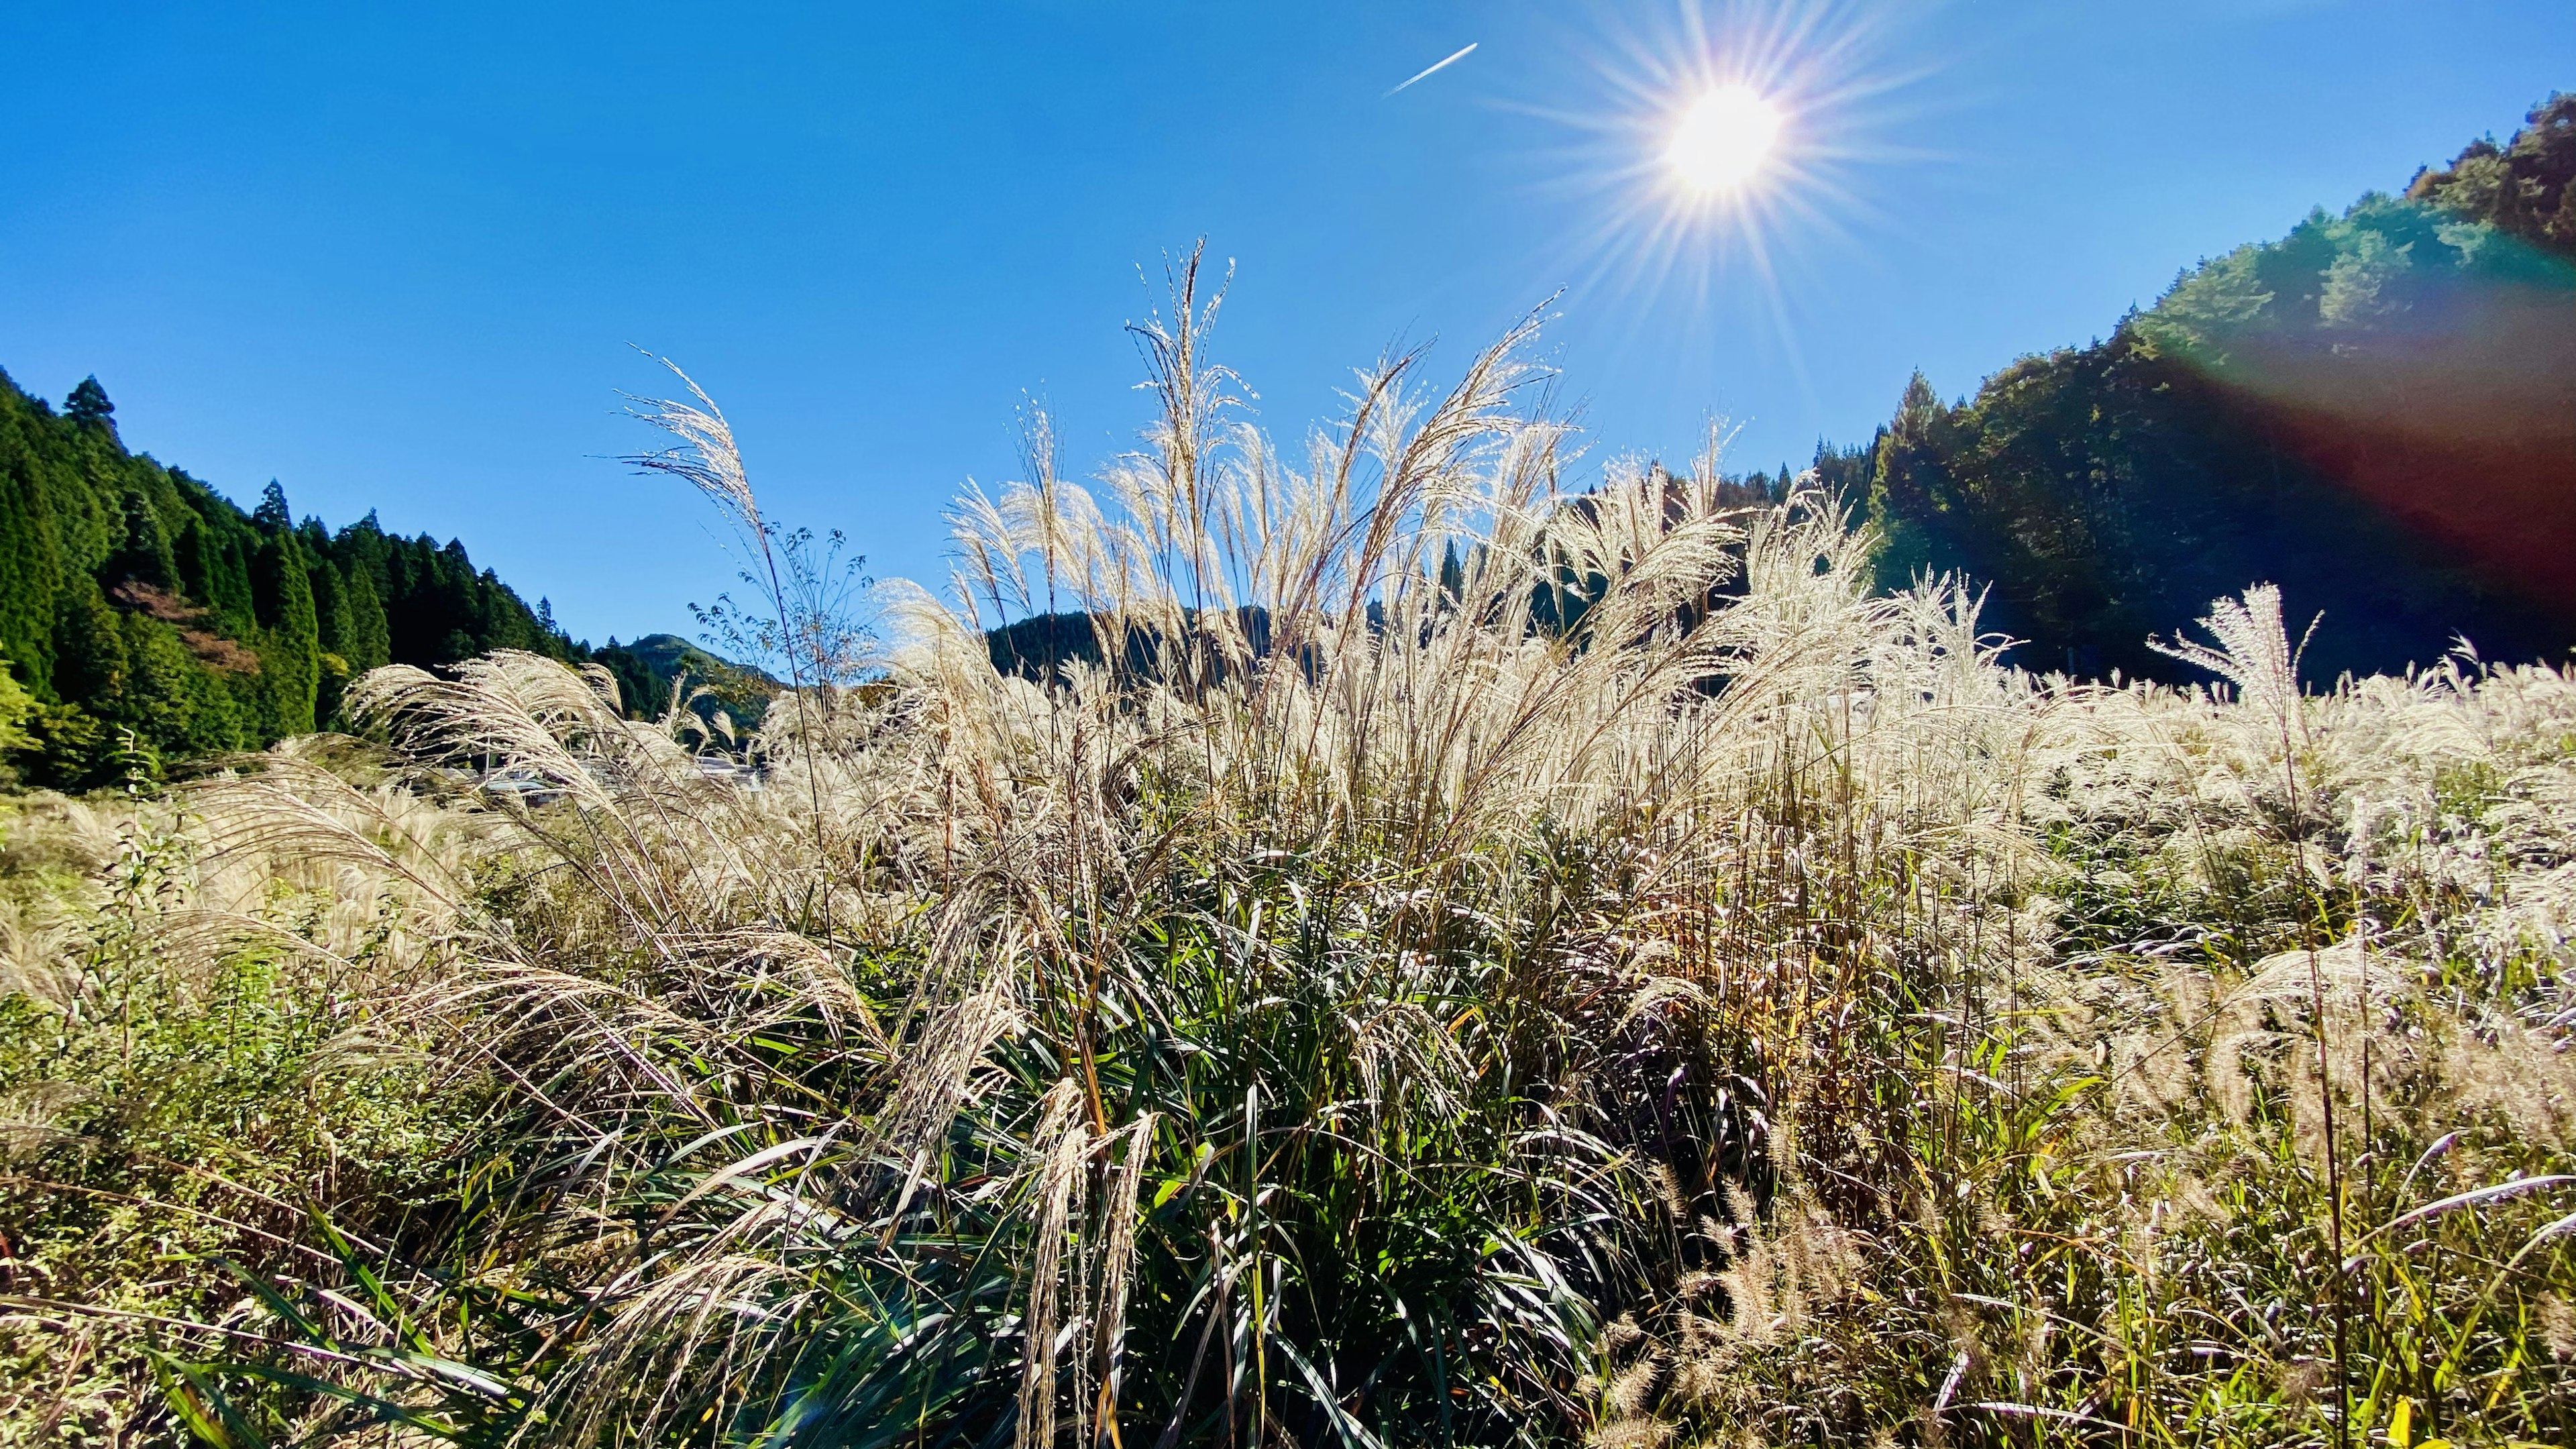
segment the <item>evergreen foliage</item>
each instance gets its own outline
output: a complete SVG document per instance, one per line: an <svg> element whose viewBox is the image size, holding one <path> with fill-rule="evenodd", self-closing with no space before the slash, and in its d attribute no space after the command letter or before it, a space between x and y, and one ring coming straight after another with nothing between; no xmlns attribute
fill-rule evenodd
<svg viewBox="0 0 2576 1449"><path fill-rule="evenodd" d="M0 763L30 783L85 789L159 772L167 761L252 748L333 723L341 690L353 676L391 662L436 667L507 647L572 662L590 657L491 573L474 567L460 542L388 537L372 515L333 534L314 518L296 524L283 488L273 481L248 513L187 473L126 450L114 427L114 405L95 377L83 380L58 412L0 375L0 669Z"/></svg>
<svg viewBox="0 0 2576 1449"><path fill-rule="evenodd" d="M2407 196L2467 220L2481 222L2535 246L2576 258L2576 95L2556 93L2529 113L2526 126L2501 148L2489 139L2470 144L2447 168L2421 171L2408 188Z"/></svg>
<svg viewBox="0 0 2576 1449"><path fill-rule="evenodd" d="M5 660L0 660L0 760L5 760L8 753L33 747L34 739L24 728L36 713L36 701L16 680L7 668ZM9 776L0 773L0 783L5 783Z"/></svg>

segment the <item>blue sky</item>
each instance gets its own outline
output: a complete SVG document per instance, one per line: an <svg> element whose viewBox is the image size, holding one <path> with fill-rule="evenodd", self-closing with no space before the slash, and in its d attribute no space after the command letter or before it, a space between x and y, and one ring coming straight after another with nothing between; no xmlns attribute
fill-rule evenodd
<svg viewBox="0 0 2576 1449"><path fill-rule="evenodd" d="M943 508L964 479L1007 480L1022 399L1048 404L1078 473L1124 446L1146 414L1125 323L1152 308L1163 255L1200 237L1238 269L1215 344L1260 395L1260 422L1285 440L1330 414L1350 371L1395 342L1438 339L1434 371L1557 294L1544 351L1591 431L1593 452L1686 455L1712 413L1736 423L1735 466L1803 462L1818 438L1865 441L1917 366L1953 395L2020 353L2095 338L2194 260L2385 188L2576 81L2576 27L2563 0L2434 4L2216 0L1762 6L1449 3L555 6L0 6L0 368L54 399L92 372L109 387L127 440L247 501L275 476L300 512L451 537L590 639L676 628L729 577L696 499L604 460L652 441L616 414L616 389L659 386L634 344L677 358L727 407L773 515L850 532L880 574L943 575ZM1659 126L1689 98L1670 79L1733 63L1770 35L1805 173L1779 175L1759 266L1726 221L1676 229L1648 180ZM1473 54L1394 96L1389 87L1472 41Z"/></svg>

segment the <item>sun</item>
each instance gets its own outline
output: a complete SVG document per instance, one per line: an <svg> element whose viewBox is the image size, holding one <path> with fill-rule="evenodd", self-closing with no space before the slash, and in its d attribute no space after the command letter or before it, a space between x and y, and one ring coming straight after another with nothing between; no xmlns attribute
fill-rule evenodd
<svg viewBox="0 0 2576 1449"><path fill-rule="evenodd" d="M1663 156L1677 182L1692 193L1709 196L1737 191L1759 176L1774 154L1784 120L1778 107L1748 85L1732 84L1710 90L1685 111L1672 132Z"/></svg>
<svg viewBox="0 0 2576 1449"><path fill-rule="evenodd" d="M1862 232L1885 230L1896 220L1871 195L1896 167L1912 177L1954 158L1918 143L1924 119L1955 103L1930 85L1942 68L1943 46L1892 0L1657 0L1649 5L1566 7L1541 49L1573 63L1530 75L1528 98L1513 106L1556 132L1530 156L1546 168L1532 192L1569 207L1549 265L1582 290L1598 286L1645 305L1620 308L1634 328L1677 326L1691 334L1695 355L1733 356L1732 347L1703 348L1722 332L1731 341L1756 333L1781 341L1795 364L1793 313L1841 283L1849 265L1872 260Z"/></svg>

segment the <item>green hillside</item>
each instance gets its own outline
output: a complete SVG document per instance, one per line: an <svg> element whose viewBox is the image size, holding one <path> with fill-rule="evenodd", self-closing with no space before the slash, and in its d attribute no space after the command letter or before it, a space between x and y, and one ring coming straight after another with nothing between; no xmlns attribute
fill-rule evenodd
<svg viewBox="0 0 2576 1449"><path fill-rule="evenodd" d="M1974 398L1946 405L1918 375L1862 470L1839 468L1886 537L1880 581L1899 587L1921 572L1959 571L1993 586L1988 621L2028 642L2018 656L2031 667L2158 674L2174 667L2145 647L2251 579L2279 583L2295 618L2328 617L2308 662L2313 679L2432 662L2464 634L2489 658L2560 658L2576 639L2576 160L2576 96L2553 96L2508 143L2477 142L2446 168L2421 172L2403 196L2370 194L2338 216L2316 212L2280 240L2241 248L2186 271L2163 298L2092 345L2026 357L1986 381Z"/></svg>
<svg viewBox="0 0 2576 1449"><path fill-rule="evenodd" d="M613 636L593 657L616 678L622 702L631 714L656 718L669 706L671 686L684 676L691 691L704 691L696 706L703 716L722 709L735 726L756 726L781 685L766 673L728 660L670 633L655 633L621 645Z"/></svg>
<svg viewBox="0 0 2576 1449"><path fill-rule="evenodd" d="M13 686L0 691L0 759L24 782L76 789L156 776L174 759L253 748L331 723L347 680L387 662L434 666L508 647L570 660L588 655L554 626L543 600L535 610L490 571L476 569L461 542L390 536L371 515L334 532L312 517L296 523L278 484L247 512L195 477L127 449L117 434L111 401L94 378L79 384L59 411L0 375L0 655Z"/></svg>

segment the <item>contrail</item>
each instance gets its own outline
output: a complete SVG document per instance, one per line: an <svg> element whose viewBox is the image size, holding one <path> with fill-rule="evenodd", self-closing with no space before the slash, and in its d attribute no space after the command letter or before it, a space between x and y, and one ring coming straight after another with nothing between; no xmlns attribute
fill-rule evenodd
<svg viewBox="0 0 2576 1449"><path fill-rule="evenodd" d="M1464 58L1477 48L1478 43L1472 42L1461 49L1428 67L1386 92L1382 98L1390 97Z"/></svg>

